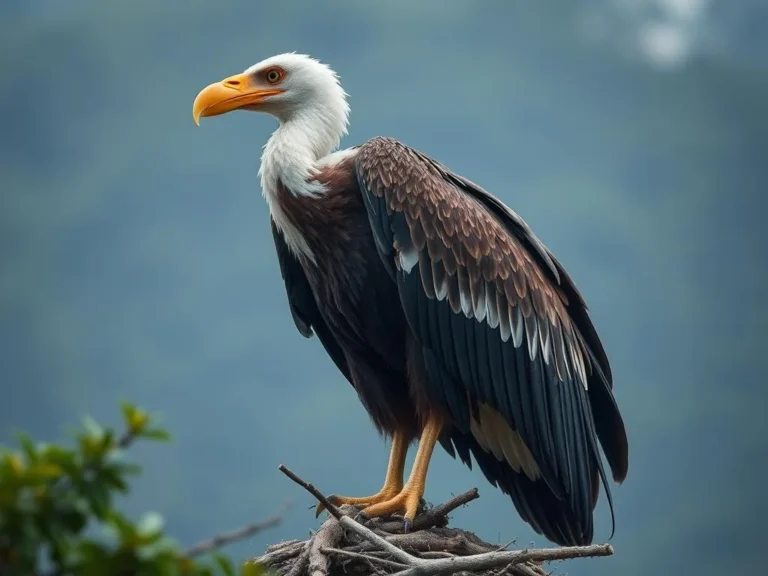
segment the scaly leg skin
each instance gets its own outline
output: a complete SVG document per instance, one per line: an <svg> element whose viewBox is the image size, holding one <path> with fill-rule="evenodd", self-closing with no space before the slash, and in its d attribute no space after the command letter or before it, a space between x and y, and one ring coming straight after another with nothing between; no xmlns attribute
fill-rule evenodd
<svg viewBox="0 0 768 576"><path fill-rule="evenodd" d="M409 479L401 491L388 500L371 504L362 510L361 515L365 518L371 518L384 516L399 512L404 513L404 532L408 532L417 513L421 499L425 491L426 479L429 463L442 428L442 417L434 415L429 417L422 433L418 449Z"/></svg>
<svg viewBox="0 0 768 576"><path fill-rule="evenodd" d="M404 467L409 443L402 432L396 431L393 436L388 466L383 487L377 494L366 497L349 497L330 495L327 499L336 506L347 504L359 507L364 507L390 500L402 490L403 486ZM316 518L326 508L319 502L316 509Z"/></svg>

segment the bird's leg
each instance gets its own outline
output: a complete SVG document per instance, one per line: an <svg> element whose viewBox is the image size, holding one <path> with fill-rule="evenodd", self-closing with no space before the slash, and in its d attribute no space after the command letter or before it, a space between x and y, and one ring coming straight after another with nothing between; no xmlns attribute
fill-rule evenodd
<svg viewBox="0 0 768 576"><path fill-rule="evenodd" d="M405 528L407 532L415 517L425 490L427 472L433 451L443 426L443 420L441 416L433 415L428 418L422 432L418 449L409 479L403 488L393 497L385 501L375 503L363 509L361 515L367 518L379 517L399 512L404 513Z"/></svg>
<svg viewBox="0 0 768 576"><path fill-rule="evenodd" d="M403 486L404 467L409 443L405 435L401 431L396 431L393 436L391 450L385 479L383 487L377 494L366 497L347 497L331 495L327 498L333 505L340 506L346 504L360 507L364 507L389 500L400 492ZM316 518L325 508L320 502L316 509Z"/></svg>

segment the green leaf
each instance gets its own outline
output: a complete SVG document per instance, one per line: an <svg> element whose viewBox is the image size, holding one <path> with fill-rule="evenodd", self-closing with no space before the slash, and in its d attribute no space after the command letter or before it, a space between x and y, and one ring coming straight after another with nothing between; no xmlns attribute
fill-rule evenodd
<svg viewBox="0 0 768 576"><path fill-rule="evenodd" d="M25 464L20 454L15 452L9 452L3 455L3 461L2 463L5 474L6 473L11 477L21 477L25 471Z"/></svg>
<svg viewBox="0 0 768 576"><path fill-rule="evenodd" d="M68 474L73 475L78 469L78 465L76 461L76 455L73 450L64 448L59 445L41 445L40 452L40 456L48 462L57 465Z"/></svg>
<svg viewBox="0 0 768 576"><path fill-rule="evenodd" d="M241 571L241 576L264 576L266 572L265 566L261 563L253 561L248 561L242 564Z"/></svg>
<svg viewBox="0 0 768 576"><path fill-rule="evenodd" d="M121 492L128 492L128 484L122 477L122 471L114 466L109 466L101 470L99 474L99 480L115 490Z"/></svg>
<svg viewBox="0 0 768 576"><path fill-rule="evenodd" d="M216 563L222 572L227 576L236 576L236 574L233 562L226 556L218 552L213 554L213 558Z"/></svg>
<svg viewBox="0 0 768 576"><path fill-rule="evenodd" d="M31 463L35 463L38 458L38 450L35 445L30 436L23 432L17 432L15 436L28 460Z"/></svg>
<svg viewBox="0 0 768 576"><path fill-rule="evenodd" d="M110 465L110 469L121 475L138 474L142 472L142 467L136 464L118 462Z"/></svg>
<svg viewBox="0 0 768 576"><path fill-rule="evenodd" d="M129 431L134 434L139 434L144 431L144 430L149 423L149 415L144 411L134 405L126 403L122 403L121 409L125 424Z"/></svg>
<svg viewBox="0 0 768 576"><path fill-rule="evenodd" d="M138 435L143 438L161 441L169 441L171 437L170 433L163 429L157 428L152 429L148 429L141 431Z"/></svg>
<svg viewBox="0 0 768 576"><path fill-rule="evenodd" d="M135 405L124 401L120 403L120 407L123 418L126 423L128 423L131 417L131 414L135 412L137 409Z"/></svg>
<svg viewBox="0 0 768 576"><path fill-rule="evenodd" d="M88 520L87 514L81 509L77 509L80 507L69 507L66 509L62 510L57 514L60 524L73 534L78 534L84 529L87 524Z"/></svg>
<svg viewBox="0 0 768 576"><path fill-rule="evenodd" d="M108 526L112 526L116 530L121 541L135 540L137 533L136 527L125 517L120 513L113 511L107 516L106 521Z"/></svg>
<svg viewBox="0 0 768 576"><path fill-rule="evenodd" d="M101 447L104 454L108 452L115 447L115 435L114 431L110 429L106 429L103 434L101 441Z"/></svg>
<svg viewBox="0 0 768 576"><path fill-rule="evenodd" d="M110 513L111 500L111 496L107 485L94 482L90 482L84 488L82 495L88 503L93 514L100 520L105 518Z"/></svg>
<svg viewBox="0 0 768 576"><path fill-rule="evenodd" d="M104 432L102 427L95 420L89 416L85 416L83 419L83 426L90 437L102 439L101 438Z"/></svg>
<svg viewBox="0 0 768 576"><path fill-rule="evenodd" d="M58 478L62 475L62 471L60 467L54 464L38 463L30 467L27 471L27 475L30 481L44 481Z"/></svg>

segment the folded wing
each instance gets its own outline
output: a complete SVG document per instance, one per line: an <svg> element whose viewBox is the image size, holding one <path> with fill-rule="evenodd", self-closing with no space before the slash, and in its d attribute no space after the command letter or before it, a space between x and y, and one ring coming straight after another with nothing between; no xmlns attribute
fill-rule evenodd
<svg viewBox="0 0 768 576"><path fill-rule="evenodd" d="M602 477L610 503L610 495L598 447L599 439L616 481L622 481L627 471L627 441L623 423L613 397L610 367L582 299L563 268L514 212L488 193L411 148L391 139L375 138L360 147L355 168L379 254L397 286L403 310L422 352L419 360L429 377L423 394L449 414L453 423L443 439L444 447L471 465L471 452L488 479L510 494L521 516L549 539L566 545L592 541L592 515Z"/></svg>

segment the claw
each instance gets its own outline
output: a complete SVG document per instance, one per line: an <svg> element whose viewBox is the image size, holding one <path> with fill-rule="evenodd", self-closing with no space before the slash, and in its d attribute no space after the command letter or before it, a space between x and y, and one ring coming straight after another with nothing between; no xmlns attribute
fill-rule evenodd
<svg viewBox="0 0 768 576"><path fill-rule="evenodd" d="M392 486L386 486L378 493L374 495L366 497L348 497L333 495L327 497L329 502L335 506L339 507L346 504L362 508L364 508L388 501L397 495L400 489L396 484ZM322 503L318 503L315 514L316 518L326 509Z"/></svg>
<svg viewBox="0 0 768 576"><path fill-rule="evenodd" d="M408 534L411 531L413 524L411 520L405 517L403 525L404 534Z"/></svg>
<svg viewBox="0 0 768 576"><path fill-rule="evenodd" d="M327 498L329 502L335 506L339 506L339 498L334 494L330 494ZM315 517L317 518L322 512L326 510L325 506L321 503L319 501L316 507Z"/></svg>
<svg viewBox="0 0 768 576"><path fill-rule="evenodd" d="M397 513L402 513L405 520L412 522L418 511L424 486L418 486L413 487L406 485L403 490L391 498L385 501L373 504L363 509L366 517L370 518L388 516Z"/></svg>

